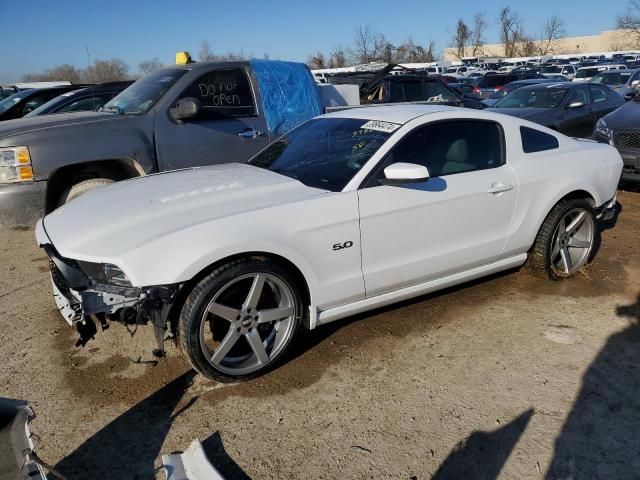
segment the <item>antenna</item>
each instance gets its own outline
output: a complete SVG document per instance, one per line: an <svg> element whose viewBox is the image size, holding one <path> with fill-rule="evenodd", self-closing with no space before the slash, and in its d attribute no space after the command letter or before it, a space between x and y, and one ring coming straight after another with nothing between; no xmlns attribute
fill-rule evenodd
<svg viewBox="0 0 640 480"><path fill-rule="evenodd" d="M86 48L87 60L88 64L87 68L89 76L91 96L93 105L94 105L94 110L96 106L96 102L94 92L94 84L92 76L90 55L88 46L84 47Z"/></svg>

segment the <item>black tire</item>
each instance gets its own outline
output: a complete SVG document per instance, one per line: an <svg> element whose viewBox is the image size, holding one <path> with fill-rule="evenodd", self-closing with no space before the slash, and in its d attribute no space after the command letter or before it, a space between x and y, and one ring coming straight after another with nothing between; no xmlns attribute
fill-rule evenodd
<svg viewBox="0 0 640 480"><path fill-rule="evenodd" d="M551 267L551 260L552 243L554 239L554 234L558 226L561 219L570 211L576 208L580 208L586 210L591 217L595 225L594 242L597 245L599 232L594 211L590 203L584 199L563 199L554 206L545 219L537 235L532 248L529 253L528 261L528 265L530 272L539 277L554 280L562 280L566 278L556 275ZM591 260L592 255L590 255L585 265Z"/></svg>
<svg viewBox="0 0 640 480"><path fill-rule="evenodd" d="M71 186L61 197L58 203L58 206L65 204L81 195L89 190L94 188L100 186L108 185L114 183L114 179L104 178L94 178L92 179L85 180Z"/></svg>
<svg viewBox="0 0 640 480"><path fill-rule="evenodd" d="M176 331L178 345L182 353L196 371L210 379L225 383L243 381L260 376L276 367L285 357L299 330L304 309L304 303L298 287L287 270L277 263L266 258L258 257L251 257L233 260L220 266L197 283L187 297L179 315ZM270 359L268 363L257 370L246 374L231 374L215 367L205 356L200 338L200 329L204 319L205 312L209 304L222 289L240 277L258 273L270 275L285 283L292 294L294 306L294 317L291 321L290 333L281 347L277 355Z"/></svg>

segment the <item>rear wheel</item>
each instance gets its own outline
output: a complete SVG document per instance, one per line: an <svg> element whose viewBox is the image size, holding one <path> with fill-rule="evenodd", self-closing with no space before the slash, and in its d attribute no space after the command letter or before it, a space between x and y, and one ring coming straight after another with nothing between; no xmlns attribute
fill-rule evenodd
<svg viewBox="0 0 640 480"><path fill-rule="evenodd" d="M177 328L178 342L182 352L196 370L208 378L224 382L248 379L261 375L275 366L281 359L293 341L299 327L303 310L302 298L286 270L276 263L266 259L246 258L224 264L199 282L189 295L181 312Z"/></svg>
<svg viewBox="0 0 640 480"><path fill-rule="evenodd" d="M583 199L566 199L556 204L545 220L537 236L529 258L529 267L533 273L556 280L571 277L587 264L590 259L598 233L594 211L589 202Z"/></svg>

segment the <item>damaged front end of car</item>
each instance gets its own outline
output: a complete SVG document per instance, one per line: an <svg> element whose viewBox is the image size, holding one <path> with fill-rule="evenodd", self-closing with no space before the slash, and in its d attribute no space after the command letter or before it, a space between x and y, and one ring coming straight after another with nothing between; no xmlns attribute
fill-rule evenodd
<svg viewBox="0 0 640 480"><path fill-rule="evenodd" d="M164 357L164 342L170 314L181 285L163 285L144 287L133 287L125 274L115 265L100 263L93 263L73 260L62 257L51 243L44 243L39 246L44 249L50 260L52 287L56 304L65 320L78 331L79 337L76 346L83 346L97 334L97 322L104 331L112 320L128 326L153 325L157 347L153 352L156 357Z"/></svg>

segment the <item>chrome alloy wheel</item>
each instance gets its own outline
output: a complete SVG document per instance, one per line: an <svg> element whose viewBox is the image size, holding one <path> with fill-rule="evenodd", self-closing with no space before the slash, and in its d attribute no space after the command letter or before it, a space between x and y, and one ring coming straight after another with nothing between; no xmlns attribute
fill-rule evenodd
<svg viewBox="0 0 640 480"><path fill-rule="evenodd" d="M556 277L569 277L579 270L588 260L594 243L595 235L595 223L592 215L585 208L574 208L565 213L561 219L552 237L551 260L551 268Z"/></svg>
<svg viewBox="0 0 640 480"><path fill-rule="evenodd" d="M199 334L201 349L209 363L217 369L230 375L244 375L252 373L262 368L276 358L286 345L294 330L297 315L293 293L287 282L275 275L260 272L243 275L229 282L216 292L205 310L201 321Z"/></svg>

